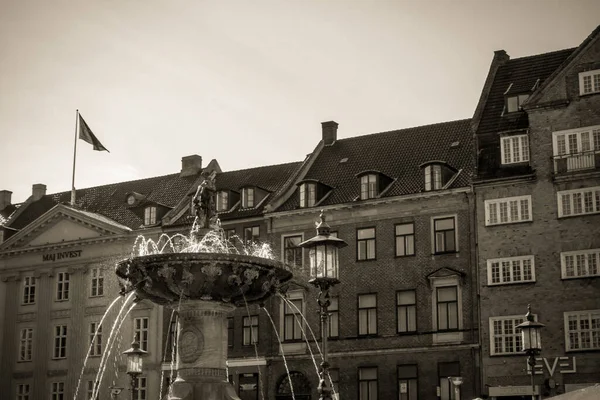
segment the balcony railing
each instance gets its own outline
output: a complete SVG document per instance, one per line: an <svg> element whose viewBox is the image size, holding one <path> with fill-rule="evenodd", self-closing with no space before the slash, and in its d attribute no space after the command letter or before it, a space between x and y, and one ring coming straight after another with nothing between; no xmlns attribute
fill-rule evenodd
<svg viewBox="0 0 600 400"><path fill-rule="evenodd" d="M555 174L560 174L572 172L596 169L600 168L600 150L590 151L576 153L568 153L570 154L557 155L553 157Z"/></svg>

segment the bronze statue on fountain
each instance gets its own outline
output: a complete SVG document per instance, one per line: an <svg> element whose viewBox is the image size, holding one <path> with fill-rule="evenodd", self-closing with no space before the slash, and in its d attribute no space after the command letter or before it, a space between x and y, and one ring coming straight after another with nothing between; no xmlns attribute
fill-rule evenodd
<svg viewBox="0 0 600 400"><path fill-rule="evenodd" d="M176 362L177 378L169 392L172 397L187 400L239 400L234 389L227 381L226 371L227 349L227 316L234 309L247 303L263 302L277 291L281 285L292 278L292 273L280 262L242 254L181 252L145 255L122 260L116 265L116 271L123 294L134 290L137 297L175 309L178 314L178 326ZM192 203L199 235L211 229L220 229L216 209L216 192L215 177L208 174L196 190Z"/></svg>

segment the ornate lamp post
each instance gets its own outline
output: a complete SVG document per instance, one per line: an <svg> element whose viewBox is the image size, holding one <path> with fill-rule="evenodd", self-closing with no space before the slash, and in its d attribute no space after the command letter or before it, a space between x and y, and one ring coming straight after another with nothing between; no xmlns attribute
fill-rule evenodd
<svg viewBox="0 0 600 400"><path fill-rule="evenodd" d="M460 386L461 386L463 382L463 378L459 376L455 376L451 377L448 377L449 382L450 382L454 389L455 395L454 399L459 400L460 398Z"/></svg>
<svg viewBox="0 0 600 400"><path fill-rule="evenodd" d="M140 349L138 340L133 340L131 348L123 352L127 357L127 368L126 373L130 376L131 380L131 400L135 400L137 397L137 380L138 376L142 373L143 359L147 354L147 352L141 349Z"/></svg>
<svg viewBox="0 0 600 400"><path fill-rule="evenodd" d="M299 244L300 247L309 249L310 271L310 283L319 289L318 301L321 324L321 331L323 360L321 364L320 379L318 390L320 400L332 400L332 389L329 383L328 374L329 363L328 362L328 351L327 342L329 331L329 319L328 308L331 303L329 289L339 283L339 270L338 249L347 246L347 243L343 240L330 235L330 227L325 220L324 212L321 210L320 220L316 225L317 235Z"/></svg>
<svg viewBox="0 0 600 400"><path fill-rule="evenodd" d="M521 329L523 350L528 357L528 361L531 371L532 400L535 400L535 386L534 373L535 375L534 367L536 363L535 357L540 354L542 348L540 331L545 325L535 321L533 316L531 313L531 308L529 303L528 307L528 311L526 315L526 321L516 326L517 329Z"/></svg>

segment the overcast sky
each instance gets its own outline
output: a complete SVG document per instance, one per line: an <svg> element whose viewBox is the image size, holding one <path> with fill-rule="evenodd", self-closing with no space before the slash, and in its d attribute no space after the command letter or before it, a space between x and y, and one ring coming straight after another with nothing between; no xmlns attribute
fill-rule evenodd
<svg viewBox="0 0 600 400"><path fill-rule="evenodd" d="M65 1L57 0L0 0L0 143L1 155L0 189L13 190L13 204L27 199L34 183L46 183L49 193L70 190L71 181L76 108L80 111L94 133L111 152L96 152L87 142L78 142L76 184L79 188L179 172L181 156L201 154L205 165L214 157L225 171L302 160L316 145L321 136L320 122L331 120L339 122L339 138L472 117L494 50L503 49L513 58L578 46L600 23L600 0L413 1L355 0L204 1L112 0Z"/></svg>

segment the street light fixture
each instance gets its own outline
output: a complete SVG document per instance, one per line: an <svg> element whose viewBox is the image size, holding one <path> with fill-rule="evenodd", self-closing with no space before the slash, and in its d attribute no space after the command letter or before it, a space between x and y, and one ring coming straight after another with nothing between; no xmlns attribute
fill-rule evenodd
<svg viewBox="0 0 600 400"><path fill-rule="evenodd" d="M453 386L455 394L455 399L458 400L460 399L460 386L461 386L463 382L463 378L460 376L453 376L448 378L449 381Z"/></svg>
<svg viewBox="0 0 600 400"><path fill-rule="evenodd" d="M534 373L535 375L534 367L536 363L535 357L540 354L542 348L540 331L545 325L535 321L533 316L531 313L531 307L529 303L528 307L528 311L526 315L526 321L516 326L517 329L521 329L523 350L528 358L528 365L530 366L531 374L532 400L535 400L535 386Z"/></svg>
<svg viewBox="0 0 600 400"><path fill-rule="evenodd" d="M138 376L142 373L143 361L143 357L147 356L147 352L141 349L138 340L133 340L131 348L122 353L127 356L127 368L126 373L130 376L131 380L131 400L135 400L137 397L137 380Z"/></svg>
<svg viewBox="0 0 600 400"><path fill-rule="evenodd" d="M329 317L328 308L331 303L329 290L334 286L339 283L339 268L338 249L348 245L344 240L331 236L330 226L326 222L323 210L321 210L320 216L320 220L316 225L317 235L299 244L298 247L309 249L310 271L310 283L319 289L319 294L317 299L321 323L321 332L323 360L321 364L320 379L318 390L320 400L332 400L332 389L329 383L328 374L329 369L327 340L329 332Z"/></svg>

